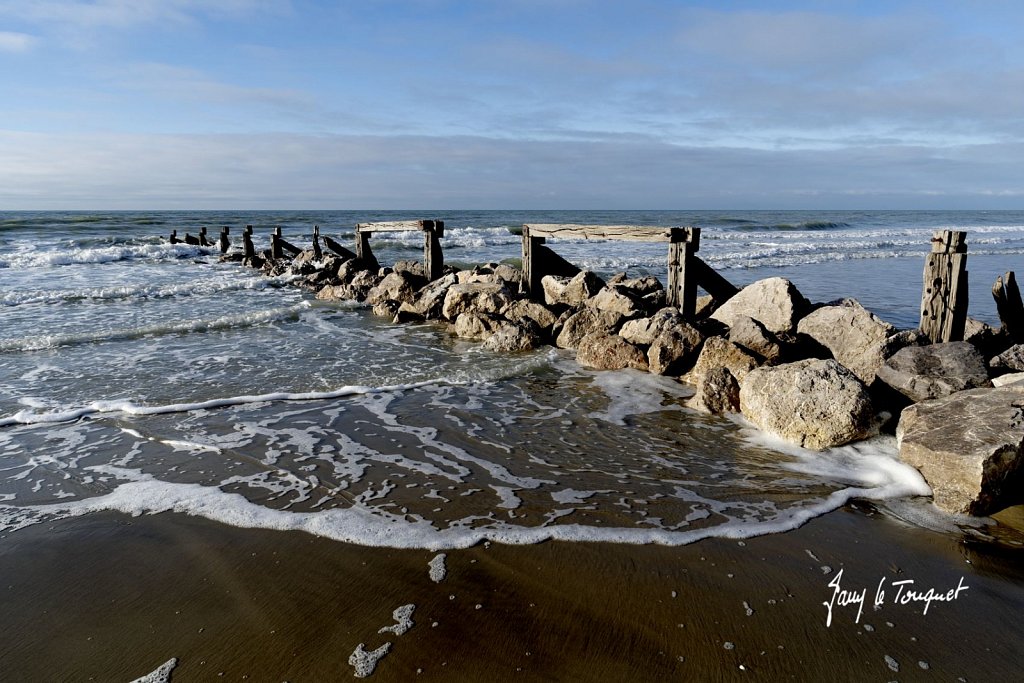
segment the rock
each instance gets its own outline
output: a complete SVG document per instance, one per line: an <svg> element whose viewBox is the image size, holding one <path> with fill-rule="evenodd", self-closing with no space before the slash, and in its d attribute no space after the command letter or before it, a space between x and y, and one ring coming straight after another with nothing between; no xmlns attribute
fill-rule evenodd
<svg viewBox="0 0 1024 683"><path fill-rule="evenodd" d="M646 310L645 304L641 298L637 296L630 290L617 285L610 285L603 288L595 295L586 301L586 306L602 311L607 311L617 313L628 319L643 316Z"/></svg>
<svg viewBox="0 0 1024 683"><path fill-rule="evenodd" d="M582 365L596 369L609 370L632 368L643 370L647 370L647 361L641 349L617 335L598 331L587 335L580 341L577 353L577 361Z"/></svg>
<svg viewBox="0 0 1024 683"><path fill-rule="evenodd" d="M997 330L988 324L969 317L966 321L965 327L964 340L975 346L986 359L990 359L1006 350L1011 344L1008 336L1004 330Z"/></svg>
<svg viewBox="0 0 1024 683"><path fill-rule="evenodd" d="M403 302L398 306L393 319L393 323L410 323L423 321L424 317L419 311L415 305L407 302Z"/></svg>
<svg viewBox="0 0 1024 683"><path fill-rule="evenodd" d="M638 298L642 298L660 292L664 292L664 287L660 281L656 277L650 276L644 276L637 278L627 278L625 273L619 273L608 280L607 285L615 285L621 288L629 290Z"/></svg>
<svg viewBox="0 0 1024 683"><path fill-rule="evenodd" d="M387 301L404 302L412 302L415 298L415 293L418 286L417 278L401 271L394 271L382 278L381 282L367 292L366 300L369 304L374 305Z"/></svg>
<svg viewBox="0 0 1024 683"><path fill-rule="evenodd" d="M382 317L394 318L397 313L399 306L399 302L392 300L383 300L373 304L372 311L375 315Z"/></svg>
<svg viewBox="0 0 1024 683"><path fill-rule="evenodd" d="M410 278L413 282L416 289L422 287L427 281L426 273L423 265L420 261L412 260L398 260L392 267L393 272L403 274Z"/></svg>
<svg viewBox="0 0 1024 683"><path fill-rule="evenodd" d="M327 300L347 300L364 301L369 291L379 283L380 279L375 273L367 270L361 270L351 274L346 274L347 280L343 284L325 287L318 291L317 298Z"/></svg>
<svg viewBox="0 0 1024 683"><path fill-rule="evenodd" d="M509 264L499 263L493 269L492 274L496 280L506 282L513 289L518 289L523 279L523 274L521 270Z"/></svg>
<svg viewBox="0 0 1024 683"><path fill-rule="evenodd" d="M496 314L476 311L469 311L459 314L451 328L452 332L460 338L484 340L510 323Z"/></svg>
<svg viewBox="0 0 1024 683"><path fill-rule="evenodd" d="M874 413L868 389L853 373L835 360L811 359L792 363L753 369L741 383L740 405L743 415L760 428L805 448L822 450L867 437L873 430Z"/></svg>
<svg viewBox="0 0 1024 683"><path fill-rule="evenodd" d="M710 317L731 326L738 316L744 315L759 321L769 330L775 333L794 331L801 317L809 310L809 304L792 283L784 278L775 277L757 281L745 287L718 308Z"/></svg>
<svg viewBox="0 0 1024 683"><path fill-rule="evenodd" d="M775 364L781 361L783 350L777 338L759 322L747 316L738 316L729 330L728 340L756 354L768 364Z"/></svg>
<svg viewBox="0 0 1024 683"><path fill-rule="evenodd" d="M583 270L571 278L567 278L555 276L544 276L541 281L545 296L545 303L549 305L558 305L579 306L598 293L605 285L604 281L590 270Z"/></svg>
<svg viewBox="0 0 1024 683"><path fill-rule="evenodd" d="M951 513L986 515L1022 501L1022 474L1024 470L1024 385L1015 384L993 389L972 389L910 406L903 411L897 431L900 459L918 469L932 488L935 505Z"/></svg>
<svg viewBox="0 0 1024 683"><path fill-rule="evenodd" d="M1024 383L1024 372L1020 373L1014 373L1000 376L992 379L993 386L997 387L1020 383Z"/></svg>
<svg viewBox="0 0 1024 683"><path fill-rule="evenodd" d="M1019 372L1024 371L1024 344L1017 344L991 359L989 366L994 370L1001 372Z"/></svg>
<svg viewBox="0 0 1024 683"><path fill-rule="evenodd" d="M735 378L742 384L748 373L759 365L759 360L748 351L720 336L706 338L696 363L685 379L695 385L699 384L705 373L715 367L726 367Z"/></svg>
<svg viewBox="0 0 1024 683"><path fill-rule="evenodd" d="M703 318L708 317L717 309L718 305L711 295L704 295L696 297L695 314L695 318Z"/></svg>
<svg viewBox="0 0 1024 683"><path fill-rule="evenodd" d="M583 338L591 333L598 332L609 335L615 334L623 322L622 316L616 313L599 311L588 308L583 308L567 318L558 333L555 342L559 348L576 349Z"/></svg>
<svg viewBox="0 0 1024 683"><path fill-rule="evenodd" d="M495 352L503 352L507 353L528 351L537 348L541 342L540 337L535 327L528 323L524 324L512 323L502 327L488 337L484 342L484 347Z"/></svg>
<svg viewBox="0 0 1024 683"><path fill-rule="evenodd" d="M687 324L678 309L672 306L660 309L652 315L653 316L626 321L619 332L620 336L634 344L642 346L649 346L661 334L671 328L685 326L696 330Z"/></svg>
<svg viewBox="0 0 1024 683"><path fill-rule="evenodd" d="M436 319L441 318L444 301L448 291L457 281L456 273L450 273L425 285L417 293L414 305L418 313L425 319Z"/></svg>
<svg viewBox="0 0 1024 683"><path fill-rule="evenodd" d="M678 327L670 328L661 333L650 345L647 351L647 358L650 372L660 375L679 376L691 368L700 350L703 339L696 329L684 323Z"/></svg>
<svg viewBox="0 0 1024 683"><path fill-rule="evenodd" d="M847 299L835 305L824 306L810 313L800 320L797 329L799 334L808 336L829 350L833 357L849 369L863 382L869 385L874 381L876 373L885 361L886 340L897 332L894 327L868 311L857 300Z"/></svg>
<svg viewBox="0 0 1024 683"><path fill-rule="evenodd" d="M713 414L722 414L728 412L738 412L740 408L740 387L735 377L724 367L718 366L708 370L697 385L695 395L689 399L688 405L694 409Z"/></svg>
<svg viewBox="0 0 1024 683"><path fill-rule="evenodd" d="M914 402L938 398L967 389L991 386L983 356L974 346L967 342L949 342L918 347L914 346L903 348L887 360L877 373L879 379Z"/></svg>
<svg viewBox="0 0 1024 683"><path fill-rule="evenodd" d="M504 285L491 283L453 284L447 291L442 308L442 316L449 320L454 320L463 312L470 311L492 313L497 313L514 298Z"/></svg>
<svg viewBox="0 0 1024 683"><path fill-rule="evenodd" d="M546 336L551 334L551 331L558 319L554 313L544 305L524 299L520 299L511 302L500 311L501 315L513 322L521 322L525 320L529 320L536 324L542 334Z"/></svg>
<svg viewBox="0 0 1024 683"><path fill-rule="evenodd" d="M308 275L318 269L315 253L312 249L306 249L299 252L290 262L289 268L292 273L302 275Z"/></svg>

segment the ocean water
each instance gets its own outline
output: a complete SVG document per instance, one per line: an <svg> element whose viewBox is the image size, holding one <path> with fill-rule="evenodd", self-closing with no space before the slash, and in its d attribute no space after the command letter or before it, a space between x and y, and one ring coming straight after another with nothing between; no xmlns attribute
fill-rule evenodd
<svg viewBox="0 0 1024 683"><path fill-rule="evenodd" d="M777 274L790 278L812 301L854 297L883 318L905 329L917 324L922 265L933 229L967 229L973 317L995 322L989 289L996 275L1024 264L1024 212L429 212L157 212L0 214L0 532L109 509L139 515L175 510L235 526L298 530L361 545L438 549L464 547L486 540L515 544L551 539L680 545L711 536L742 538L791 529L854 498L893 502L917 521L930 518L923 479L897 460L893 439L885 437L819 454L780 444L742 422L697 414L682 405L692 390L675 380L634 372L593 372L576 366L572 353L548 348L517 355L493 354L432 324L395 326L357 305L320 302L282 278L268 278L239 265L218 263L214 250L166 242L166 235L231 226L236 241L244 224L253 224L257 249L267 246L274 225L294 244L308 244L314 227L344 243L351 243L356 222L431 217L446 220L445 261L464 264L519 258L520 240L508 228L535 221L702 227L701 256L737 285ZM665 245L569 241L550 244L567 259L605 274L621 271L665 277ZM373 249L383 263L422 255L418 234L374 235Z"/></svg>

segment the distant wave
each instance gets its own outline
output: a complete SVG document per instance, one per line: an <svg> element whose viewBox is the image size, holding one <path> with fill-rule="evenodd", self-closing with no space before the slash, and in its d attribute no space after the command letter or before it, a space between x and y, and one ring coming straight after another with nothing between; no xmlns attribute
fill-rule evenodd
<svg viewBox="0 0 1024 683"><path fill-rule="evenodd" d="M191 320L177 323L162 324L133 328L127 328L88 333L42 335L18 339L0 340L0 352L19 352L40 350L66 346L135 339L150 336L158 336L213 331L254 326L271 322L287 320L297 320L302 311L310 308L310 304L304 301L295 306L221 317L212 319Z"/></svg>
<svg viewBox="0 0 1024 683"><path fill-rule="evenodd" d="M0 294L0 305L14 306L28 304L73 302L82 301L109 301L142 298L161 298L195 296L206 296L225 292L247 290L261 290L270 287L279 287L298 278L294 275L279 278L249 277L239 280L200 280L177 285L150 285L144 284L116 287L93 288L77 290L41 290L13 291Z"/></svg>
<svg viewBox="0 0 1024 683"><path fill-rule="evenodd" d="M172 244L160 241L151 243L117 243L94 247L86 246L72 246L64 249L26 250L8 255L4 260L6 267L13 269L22 269L71 265L107 263L138 259L155 260L171 260L209 255L214 253L212 249L182 244Z"/></svg>
<svg viewBox="0 0 1024 683"><path fill-rule="evenodd" d="M821 231L846 229L852 227L849 223L844 222L822 221L805 221L807 222L789 223L763 224L748 222L733 229L739 231L767 231L771 232L788 231Z"/></svg>

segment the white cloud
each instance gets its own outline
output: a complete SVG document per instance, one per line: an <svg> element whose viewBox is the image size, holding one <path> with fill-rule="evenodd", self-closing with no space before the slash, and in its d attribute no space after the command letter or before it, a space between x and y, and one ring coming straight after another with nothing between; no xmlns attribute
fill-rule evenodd
<svg viewBox="0 0 1024 683"><path fill-rule="evenodd" d="M36 37L28 34L16 32L0 31L0 52L20 53L28 51L34 47L37 41Z"/></svg>

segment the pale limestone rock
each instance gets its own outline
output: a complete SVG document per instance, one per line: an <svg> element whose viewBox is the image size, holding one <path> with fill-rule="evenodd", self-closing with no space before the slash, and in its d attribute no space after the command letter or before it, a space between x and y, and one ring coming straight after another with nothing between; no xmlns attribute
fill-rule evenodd
<svg viewBox="0 0 1024 683"><path fill-rule="evenodd" d="M691 326L684 324L678 327L670 328L661 333L648 347L647 356L650 371L655 374L677 376L681 375L692 367L700 349L703 340L699 332Z"/></svg>
<svg viewBox="0 0 1024 683"><path fill-rule="evenodd" d="M617 285L611 285L603 288L592 297L586 301L586 306L602 311L616 312L626 318L636 318L645 314L645 304L641 298L637 296L630 290Z"/></svg>
<svg viewBox="0 0 1024 683"><path fill-rule="evenodd" d="M879 379L914 402L943 397L967 389L991 386L983 356L973 345L967 342L949 342L922 346L911 346L902 349L889 358L878 370L877 375Z"/></svg>
<svg viewBox="0 0 1024 683"><path fill-rule="evenodd" d="M451 328L453 333L460 338L484 340L502 328L512 324L496 314L477 311L467 311L458 315Z"/></svg>
<svg viewBox="0 0 1024 683"><path fill-rule="evenodd" d="M366 300L368 304L375 305L386 301L411 302L415 299L415 292L418 285L417 279L403 272L395 271L383 277L380 283L368 291Z"/></svg>
<svg viewBox="0 0 1024 683"><path fill-rule="evenodd" d="M758 355L768 364L775 364L780 361L783 351L778 339L759 322L747 316L738 316L730 328L728 340Z"/></svg>
<svg viewBox="0 0 1024 683"><path fill-rule="evenodd" d="M671 328L685 326L690 327L685 321L678 309L674 307L666 307L659 310L649 317L630 320L624 323L618 334L635 345L648 346L661 334Z"/></svg>
<svg viewBox="0 0 1024 683"><path fill-rule="evenodd" d="M807 449L822 450L864 438L872 432L874 415L870 397L864 384L836 360L811 359L782 365L761 367L753 370L741 382L740 403L742 415L762 429Z"/></svg>
<svg viewBox="0 0 1024 683"><path fill-rule="evenodd" d="M730 326L740 316L747 316L759 321L769 330L776 333L793 331L801 317L807 312L809 305L807 301L791 282L783 278L776 277L758 281L748 285L718 308L710 317Z"/></svg>
<svg viewBox="0 0 1024 683"><path fill-rule="evenodd" d="M1008 506L1022 502L1024 471L1024 384L1013 384L993 389L972 389L910 406L902 412L896 435L901 459L919 470L932 489L935 504L947 512L976 515L988 515Z"/></svg>
<svg viewBox="0 0 1024 683"><path fill-rule="evenodd" d="M441 312L444 318L454 321L461 313L469 311L484 313L498 313L514 298L504 285L493 283L454 284L447 290Z"/></svg>
<svg viewBox="0 0 1024 683"><path fill-rule="evenodd" d="M643 370L647 370L647 361L642 351L636 346L617 335L599 331L587 335L580 341L577 353L577 361L582 365L596 369L609 370L632 368Z"/></svg>
<svg viewBox="0 0 1024 683"><path fill-rule="evenodd" d="M896 329L867 310L855 300L847 299L836 305L824 306L810 313L800 320L797 328L799 333L810 337L830 351L833 357L849 369L863 382L868 385L872 383L878 370L885 361L885 353L889 351L886 341L896 333Z"/></svg>
<svg viewBox="0 0 1024 683"><path fill-rule="evenodd" d="M537 348L541 342L539 335L532 325L512 323L501 327L484 341L484 347L492 351L510 353L527 351Z"/></svg>
<svg viewBox="0 0 1024 683"><path fill-rule="evenodd" d="M542 304L524 299L520 299L511 302L501 310L501 314L510 321L517 322L529 320L536 324L542 333L546 335L550 333L558 318L552 311Z"/></svg>
<svg viewBox="0 0 1024 683"><path fill-rule="evenodd" d="M989 365L995 370L1000 371L1019 372L1024 371L1024 344L1017 344L991 359Z"/></svg>
<svg viewBox="0 0 1024 683"><path fill-rule="evenodd" d="M689 399L688 405L697 410L713 414L722 414L728 412L738 412L740 408L740 388L736 379L727 368L719 366L709 369L697 384L695 395Z"/></svg>
<svg viewBox="0 0 1024 683"><path fill-rule="evenodd" d="M590 308L583 308L567 318L559 331L555 341L557 348L576 349L583 337L595 332L601 332L605 334L614 334L622 324L622 316L616 313L598 311Z"/></svg>
<svg viewBox="0 0 1024 683"><path fill-rule="evenodd" d="M445 299L449 289L457 283L457 273L450 273L427 284L420 289L413 305L418 313L425 319L437 319L443 317L442 311Z"/></svg>
<svg viewBox="0 0 1024 683"><path fill-rule="evenodd" d="M699 356L694 366L687 376L686 381L696 385L701 381L706 372L715 367L726 367L735 378L741 383L750 371L759 366L759 361L750 352L720 336L714 336L705 340Z"/></svg>

